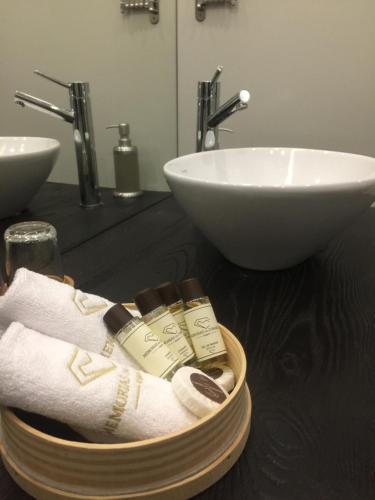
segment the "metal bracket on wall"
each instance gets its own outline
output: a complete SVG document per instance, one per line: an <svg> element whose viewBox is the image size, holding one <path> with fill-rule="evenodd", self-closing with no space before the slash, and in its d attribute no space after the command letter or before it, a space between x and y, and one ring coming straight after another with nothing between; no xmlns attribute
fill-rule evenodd
<svg viewBox="0 0 375 500"><path fill-rule="evenodd" d="M159 21L159 0L120 0L120 6L122 14L127 14L134 10L142 10L148 12L150 16L150 22L153 24L157 24Z"/></svg>
<svg viewBox="0 0 375 500"><path fill-rule="evenodd" d="M195 7L196 19L201 22L205 20L206 16L206 7L209 5L219 4L228 5L232 7L233 6L237 5L238 1L239 0L194 0L195 2Z"/></svg>

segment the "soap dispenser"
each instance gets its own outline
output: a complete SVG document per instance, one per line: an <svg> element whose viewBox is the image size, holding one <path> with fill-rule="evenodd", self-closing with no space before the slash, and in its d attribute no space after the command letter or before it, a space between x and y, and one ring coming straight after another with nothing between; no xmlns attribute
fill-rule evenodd
<svg viewBox="0 0 375 500"><path fill-rule="evenodd" d="M126 198L131 198L139 196L143 194L140 188L139 173L138 154L137 147L132 145L129 135L130 131L130 126L126 123L119 123L121 124L108 126L107 129L113 128L117 128L120 136L118 145L113 148L116 188L113 194L115 197Z"/></svg>

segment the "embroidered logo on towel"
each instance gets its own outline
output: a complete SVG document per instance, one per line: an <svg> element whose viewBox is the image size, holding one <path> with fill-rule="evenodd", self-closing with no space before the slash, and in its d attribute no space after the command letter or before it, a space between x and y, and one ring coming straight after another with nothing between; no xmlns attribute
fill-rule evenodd
<svg viewBox="0 0 375 500"><path fill-rule="evenodd" d="M118 385L116 397L110 413L105 423L103 430L109 434L115 434L120 424L129 402L129 396L133 399L134 396L133 406L137 411L141 394L143 379L142 373L139 371L135 371L135 395L133 394L134 390L130 392L130 378L129 369L123 368L118 380ZM134 379L132 386L134 389Z"/></svg>
<svg viewBox="0 0 375 500"><path fill-rule="evenodd" d="M86 385L103 376L111 372L117 368L117 366L106 358L95 357L93 360L89 353L83 350L77 348L74 352L71 359L68 364L68 368L76 379L82 386Z"/></svg>
<svg viewBox="0 0 375 500"><path fill-rule="evenodd" d="M104 426L104 431L110 434L114 434L118 428L120 424L125 410L127 406L130 388L129 370L123 367L123 371L120 374L118 388L116 398L112 407L110 413Z"/></svg>
<svg viewBox="0 0 375 500"><path fill-rule="evenodd" d="M73 301L79 310L83 315L90 315L98 312L108 307L109 304L103 299L99 297L96 297L91 295L89 296L79 290L74 291Z"/></svg>
<svg viewBox="0 0 375 500"><path fill-rule="evenodd" d="M112 356L115 345L115 339L108 335L106 339L105 344L100 354L105 357L109 358Z"/></svg>

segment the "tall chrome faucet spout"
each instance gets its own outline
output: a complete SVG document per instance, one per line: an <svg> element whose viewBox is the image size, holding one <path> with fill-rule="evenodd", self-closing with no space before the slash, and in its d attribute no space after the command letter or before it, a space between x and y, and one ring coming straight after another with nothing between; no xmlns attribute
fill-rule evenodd
<svg viewBox="0 0 375 500"><path fill-rule="evenodd" d="M85 208L92 208L102 205L101 197L98 185L98 178L94 134L91 111L89 91L89 83L76 81L77 82L66 83L54 78L48 76L35 69L34 73L55 83L68 89L71 107L71 111L60 108L49 102L20 91L16 91L14 97L15 103L23 107L28 107L47 114L51 116L59 118L73 125L73 134L76 154L78 173L81 202L81 206Z"/></svg>
<svg viewBox="0 0 375 500"><path fill-rule="evenodd" d="M204 81L198 82L198 101L197 124L197 144L196 148L197 152L219 149L218 133L219 131L218 126L231 115L236 112L247 108L247 104L250 99L250 93L246 90L242 90L236 94L225 103L219 107L220 82L218 80L224 67L218 66L213 77L210 81Z"/></svg>
<svg viewBox="0 0 375 500"><path fill-rule="evenodd" d="M33 96L24 92L16 91L14 102L22 107L28 107L47 114L51 116L59 118L69 123L74 123L74 115L72 111L65 110L60 108L49 102Z"/></svg>

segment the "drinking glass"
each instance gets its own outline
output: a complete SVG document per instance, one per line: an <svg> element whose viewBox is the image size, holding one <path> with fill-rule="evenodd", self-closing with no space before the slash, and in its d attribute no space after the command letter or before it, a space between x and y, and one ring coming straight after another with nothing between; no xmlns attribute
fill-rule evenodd
<svg viewBox="0 0 375 500"><path fill-rule="evenodd" d="M5 266L8 284L12 281L17 269L23 267L59 280L63 281L64 277L60 253L58 247L56 229L51 224L40 221L30 221L15 224L7 228L4 235L6 251Z"/></svg>

